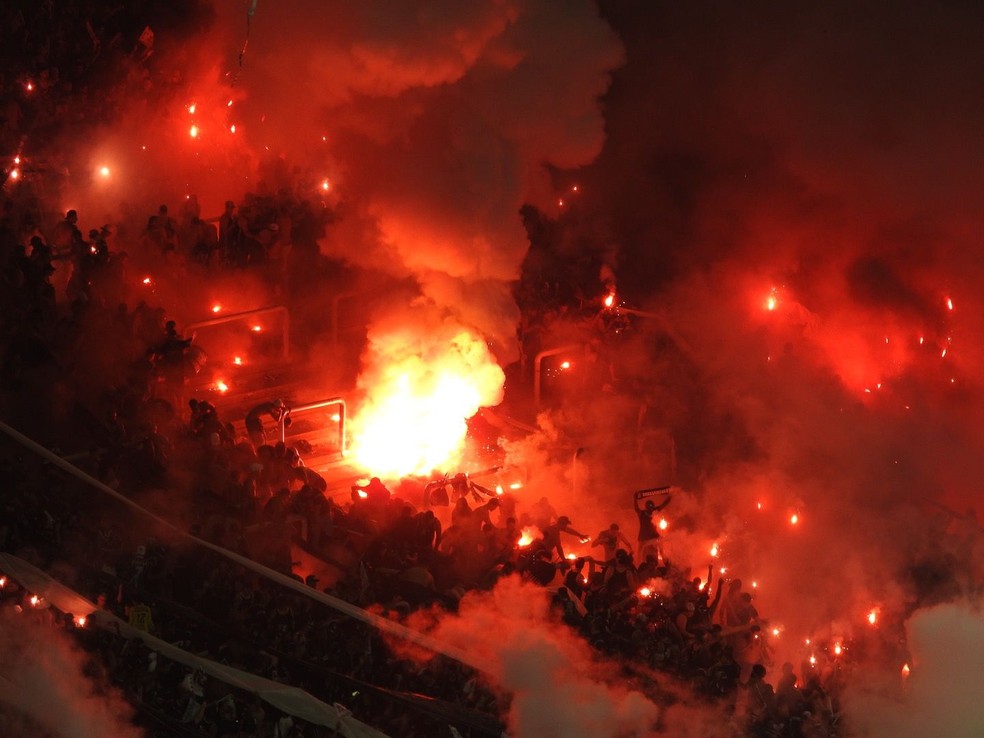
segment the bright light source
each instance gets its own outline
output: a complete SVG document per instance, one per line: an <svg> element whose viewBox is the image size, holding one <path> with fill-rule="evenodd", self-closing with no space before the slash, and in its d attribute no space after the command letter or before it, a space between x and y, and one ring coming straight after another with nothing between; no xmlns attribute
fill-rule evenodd
<svg viewBox="0 0 984 738"><path fill-rule="evenodd" d="M192 125L189 130L189 135L193 138L197 138L199 134L199 129L197 125Z"/></svg>

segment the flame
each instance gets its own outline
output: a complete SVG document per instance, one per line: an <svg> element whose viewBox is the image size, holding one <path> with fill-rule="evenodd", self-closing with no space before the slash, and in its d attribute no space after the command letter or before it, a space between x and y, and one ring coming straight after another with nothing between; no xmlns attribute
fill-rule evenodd
<svg viewBox="0 0 984 738"><path fill-rule="evenodd" d="M229 390L229 386L222 380L218 380L215 384L215 387L219 392L224 393Z"/></svg>
<svg viewBox="0 0 984 738"><path fill-rule="evenodd" d="M222 309L221 305L217 304L216 304L211 307L211 311L214 313L219 313Z"/></svg>
<svg viewBox="0 0 984 738"><path fill-rule="evenodd" d="M197 138L199 134L199 127L196 125L192 125L189 130L189 134L191 138Z"/></svg>
<svg viewBox="0 0 984 738"><path fill-rule="evenodd" d="M560 368L563 370L568 370L571 366L571 362L565 360L560 364Z"/></svg>
<svg viewBox="0 0 984 738"><path fill-rule="evenodd" d="M19 178L20 174L19 169L14 168L16 169L11 170L9 174L10 179L15 180Z"/></svg>
<svg viewBox="0 0 984 738"><path fill-rule="evenodd" d="M638 590L639 595L643 597L648 597L652 594L652 590L648 587L643 587Z"/></svg>
<svg viewBox="0 0 984 738"><path fill-rule="evenodd" d="M797 525L799 521L799 519L798 514L794 513L790 516L790 521L791 525Z"/></svg>
<svg viewBox="0 0 984 738"><path fill-rule="evenodd" d="M99 168L99 173L103 178L109 177L110 173L110 168L104 165Z"/></svg>
<svg viewBox="0 0 984 738"><path fill-rule="evenodd" d="M243 361L242 357L238 356L234 356L233 363L238 366L242 366L244 362Z"/></svg>
<svg viewBox="0 0 984 738"><path fill-rule="evenodd" d="M4 576L0 576L0 589L4 588L7 582L7 578Z"/></svg>
<svg viewBox="0 0 984 738"><path fill-rule="evenodd" d="M150 276L143 278L142 283L145 285L149 285L153 282Z"/></svg>
<svg viewBox="0 0 984 738"><path fill-rule="evenodd" d="M604 299L604 305L606 308L610 308L614 305L615 301L615 293L609 293Z"/></svg>
<svg viewBox="0 0 984 738"><path fill-rule="evenodd" d="M32 607L36 607L39 604L40 600L39 596L35 594L30 596L29 601L29 602Z"/></svg>
<svg viewBox="0 0 984 738"><path fill-rule="evenodd" d="M714 558L718 557L719 553L719 548L717 543L713 543L710 549L710 555Z"/></svg>
<svg viewBox="0 0 984 738"><path fill-rule="evenodd" d="M188 110L189 114L195 114L197 107L197 103L193 103L189 105Z"/></svg>
<svg viewBox="0 0 984 738"><path fill-rule="evenodd" d="M81 628L85 627L87 620L86 616L80 615L75 618L75 623L76 627Z"/></svg>
<svg viewBox="0 0 984 738"><path fill-rule="evenodd" d="M372 336L367 360L370 365L359 379L359 384L366 392L365 401L353 419L352 455L357 466L382 476L392 478L414 473L425 474L438 469L454 468L460 463L467 430L466 421L481 408L498 404L502 397L504 374L492 357L485 342L465 329L411 332L404 329Z"/></svg>
<svg viewBox="0 0 984 738"><path fill-rule="evenodd" d="M363 499L367 499L368 497L368 493L364 490L358 490L357 492L358 496Z"/></svg>
<svg viewBox="0 0 984 738"><path fill-rule="evenodd" d="M910 666L906 662L901 669L901 673L903 680L908 678L911 672Z"/></svg>
<svg viewBox="0 0 984 738"><path fill-rule="evenodd" d="M518 547L524 547L528 546L541 535L540 530L535 526L523 527L521 536L518 542Z"/></svg>
<svg viewBox="0 0 984 738"><path fill-rule="evenodd" d="M666 530L668 527L668 522L665 518L661 518L658 524L659 529L662 530Z"/></svg>
<svg viewBox="0 0 984 738"><path fill-rule="evenodd" d="M878 608L874 608L870 610L867 616L867 619L870 625L876 625L878 618L879 613Z"/></svg>

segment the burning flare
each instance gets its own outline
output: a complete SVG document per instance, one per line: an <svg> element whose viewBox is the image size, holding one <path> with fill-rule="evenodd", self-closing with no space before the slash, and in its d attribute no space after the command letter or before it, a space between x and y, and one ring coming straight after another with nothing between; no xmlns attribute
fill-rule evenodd
<svg viewBox="0 0 984 738"><path fill-rule="evenodd" d="M466 421L481 408L498 404L502 398L504 374L491 355L485 342L467 330L446 323L438 328L398 328L372 335L364 362L367 366L358 382L366 393L366 400L353 419L352 455L356 465L379 476L392 478L454 468L460 463L467 430Z"/></svg>

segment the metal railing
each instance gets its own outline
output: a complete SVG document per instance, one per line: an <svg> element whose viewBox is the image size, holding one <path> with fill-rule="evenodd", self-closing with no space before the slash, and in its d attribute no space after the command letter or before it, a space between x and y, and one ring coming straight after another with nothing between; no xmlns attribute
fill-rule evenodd
<svg viewBox="0 0 984 738"><path fill-rule="evenodd" d="M537 354L534 360L534 408L538 410L541 404L542 386L542 362L544 359L555 355L583 350L583 345L579 344L569 344L567 345L542 351Z"/></svg>
<svg viewBox="0 0 984 738"><path fill-rule="evenodd" d="M337 405L339 408L337 426L337 442L340 455L344 456L346 452L346 439L345 435L347 406L345 400L339 396L313 402L292 406L289 415L293 420L299 415L307 412ZM281 418L279 425L280 438L281 442L285 442L285 418Z"/></svg>
<svg viewBox="0 0 984 738"><path fill-rule="evenodd" d="M282 305L276 305L221 316L188 324L183 328L182 335L186 336L191 332L202 328L206 328L233 322L245 321L261 316L275 314L282 314L282 358L286 360L289 356L290 350L290 319L288 307Z"/></svg>

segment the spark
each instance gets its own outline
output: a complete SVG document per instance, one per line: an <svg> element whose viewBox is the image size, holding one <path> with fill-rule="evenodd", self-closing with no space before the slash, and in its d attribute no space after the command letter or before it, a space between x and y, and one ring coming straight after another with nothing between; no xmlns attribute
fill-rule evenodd
<svg viewBox="0 0 984 738"><path fill-rule="evenodd" d="M834 645L833 651L836 656L840 656L843 652L843 648L841 644L839 643L838 643Z"/></svg>
<svg viewBox="0 0 984 738"><path fill-rule="evenodd" d="M27 81L25 85L25 88L28 93L30 93L34 91L35 87L32 81Z"/></svg>
<svg viewBox="0 0 984 738"><path fill-rule="evenodd" d="M211 311L214 313L219 313L222 309L220 304L215 304L211 307Z"/></svg>
<svg viewBox="0 0 984 738"><path fill-rule="evenodd" d="M775 637L779 637L780 633L780 629L777 627L772 629L772 635Z"/></svg>
<svg viewBox="0 0 984 738"><path fill-rule="evenodd" d="M215 387L219 392L224 393L229 390L229 386L222 380L218 380L215 385Z"/></svg>
<svg viewBox="0 0 984 738"><path fill-rule="evenodd" d="M878 608L874 608L870 610L867 616L867 619L870 625L876 625L878 618Z"/></svg>
<svg viewBox="0 0 984 738"><path fill-rule="evenodd" d="M85 627L87 620L86 616L82 615L76 617L74 621L77 628L81 628Z"/></svg>
<svg viewBox="0 0 984 738"><path fill-rule="evenodd" d="M358 490L358 496L363 499L367 499L368 497L368 493L364 490L359 489L361 490Z"/></svg>
<svg viewBox="0 0 984 738"><path fill-rule="evenodd" d="M188 106L188 112L193 115L195 114L197 107L197 103L193 103Z"/></svg>
<svg viewBox="0 0 984 738"><path fill-rule="evenodd" d="M715 558L719 556L719 548L717 543L713 543L710 549L710 555Z"/></svg>
<svg viewBox="0 0 984 738"><path fill-rule="evenodd" d="M575 553L570 553L566 555L566 558L571 561L575 561L577 557Z"/></svg>
<svg viewBox="0 0 984 738"><path fill-rule="evenodd" d="M14 158L14 164L18 165L21 163L21 159L20 155L16 155Z"/></svg>
<svg viewBox="0 0 984 738"><path fill-rule="evenodd" d="M720 567L719 572L722 575L726 574L727 570L727 567Z"/></svg>
<svg viewBox="0 0 984 738"><path fill-rule="evenodd" d="M652 592L650 588L646 587L642 587L641 589L640 587L639 594L643 597L648 597L650 596Z"/></svg>
<svg viewBox="0 0 984 738"><path fill-rule="evenodd" d="M558 206L560 207L564 207L565 203L563 199L558 199Z"/></svg>
<svg viewBox="0 0 984 738"><path fill-rule="evenodd" d="M757 502L757 508L758 510L762 510L763 504L762 506L762 502Z"/></svg>
<svg viewBox="0 0 984 738"><path fill-rule="evenodd" d="M954 307L952 299L949 297L947 297L946 302L948 310L952 311Z"/></svg>
<svg viewBox="0 0 984 738"><path fill-rule="evenodd" d="M570 361L565 361L560 364L560 369L565 370L570 369L571 365Z"/></svg>
<svg viewBox="0 0 984 738"><path fill-rule="evenodd" d="M578 192L579 190L579 186L577 185L573 185L572 187L572 191L574 192Z"/></svg>
<svg viewBox="0 0 984 738"><path fill-rule="evenodd" d="M758 585L758 582L756 581L752 581L751 585L753 589L757 589Z"/></svg>
<svg viewBox="0 0 984 738"><path fill-rule="evenodd" d="M227 103L227 107L231 107L233 104L233 100L230 99Z"/></svg>
<svg viewBox="0 0 984 738"><path fill-rule="evenodd" d="M328 179L324 179L321 184L321 188L324 192L328 192L330 189L330 183Z"/></svg>
<svg viewBox="0 0 984 738"><path fill-rule="evenodd" d="M110 168L104 165L99 168L99 173L103 178L109 177L110 173Z"/></svg>
<svg viewBox="0 0 984 738"><path fill-rule="evenodd" d="M907 679L911 672L911 670L908 663L904 663L901 669L901 674L903 679Z"/></svg>
<svg viewBox="0 0 984 738"><path fill-rule="evenodd" d="M15 180L19 178L20 174L19 169L14 168L16 169L11 170L9 175L10 179Z"/></svg>
<svg viewBox="0 0 984 738"><path fill-rule="evenodd" d="M947 354L948 348L949 347L944 347L941 353L941 358L945 358Z"/></svg>
<svg viewBox="0 0 984 738"><path fill-rule="evenodd" d="M812 655L811 655L809 659L811 666L815 666L817 662L816 656Z"/></svg>
<svg viewBox="0 0 984 738"><path fill-rule="evenodd" d="M336 423L340 422L341 418L341 416L338 412L330 416L331 421Z"/></svg>
<svg viewBox="0 0 984 738"><path fill-rule="evenodd" d="M793 525L797 525L799 521L799 519L798 514L794 513L793 513L790 518L790 523Z"/></svg>
<svg viewBox="0 0 984 738"><path fill-rule="evenodd" d="M243 365L243 361L242 357L238 356L235 356L233 360L234 365L238 366L242 366Z"/></svg>
<svg viewBox="0 0 984 738"><path fill-rule="evenodd" d="M149 276L143 279L142 282L145 285L149 285L153 282Z"/></svg>
<svg viewBox="0 0 984 738"><path fill-rule="evenodd" d="M666 530L668 527L668 522L665 518L661 518L658 525L659 525L660 530Z"/></svg>
<svg viewBox="0 0 984 738"><path fill-rule="evenodd" d="M36 607L39 603L40 602L40 598L36 595L30 595L32 596L28 599L32 607Z"/></svg>
<svg viewBox="0 0 984 738"><path fill-rule="evenodd" d="M509 485L510 490L516 490L521 489L523 485L522 482L514 482Z"/></svg>
<svg viewBox="0 0 984 738"><path fill-rule="evenodd" d="M0 589L4 588L7 582L7 578L4 576L0 576Z"/></svg>
<svg viewBox="0 0 984 738"><path fill-rule="evenodd" d="M199 134L199 127L196 125L192 125L189 130L189 134L191 138L197 138Z"/></svg>
<svg viewBox="0 0 984 738"><path fill-rule="evenodd" d="M604 299L604 304L606 308L610 308L614 305L615 299L615 293L609 293Z"/></svg>
<svg viewBox="0 0 984 738"><path fill-rule="evenodd" d="M262 326L258 325L253 325L250 329L254 332L261 332L262 330Z"/></svg>
<svg viewBox="0 0 984 738"><path fill-rule="evenodd" d="M497 485L495 489L496 494L499 495L505 494L502 486L501 485Z"/></svg>
<svg viewBox="0 0 984 738"><path fill-rule="evenodd" d="M236 133L236 125L234 124L233 123L230 127L230 132L232 133Z"/></svg>

